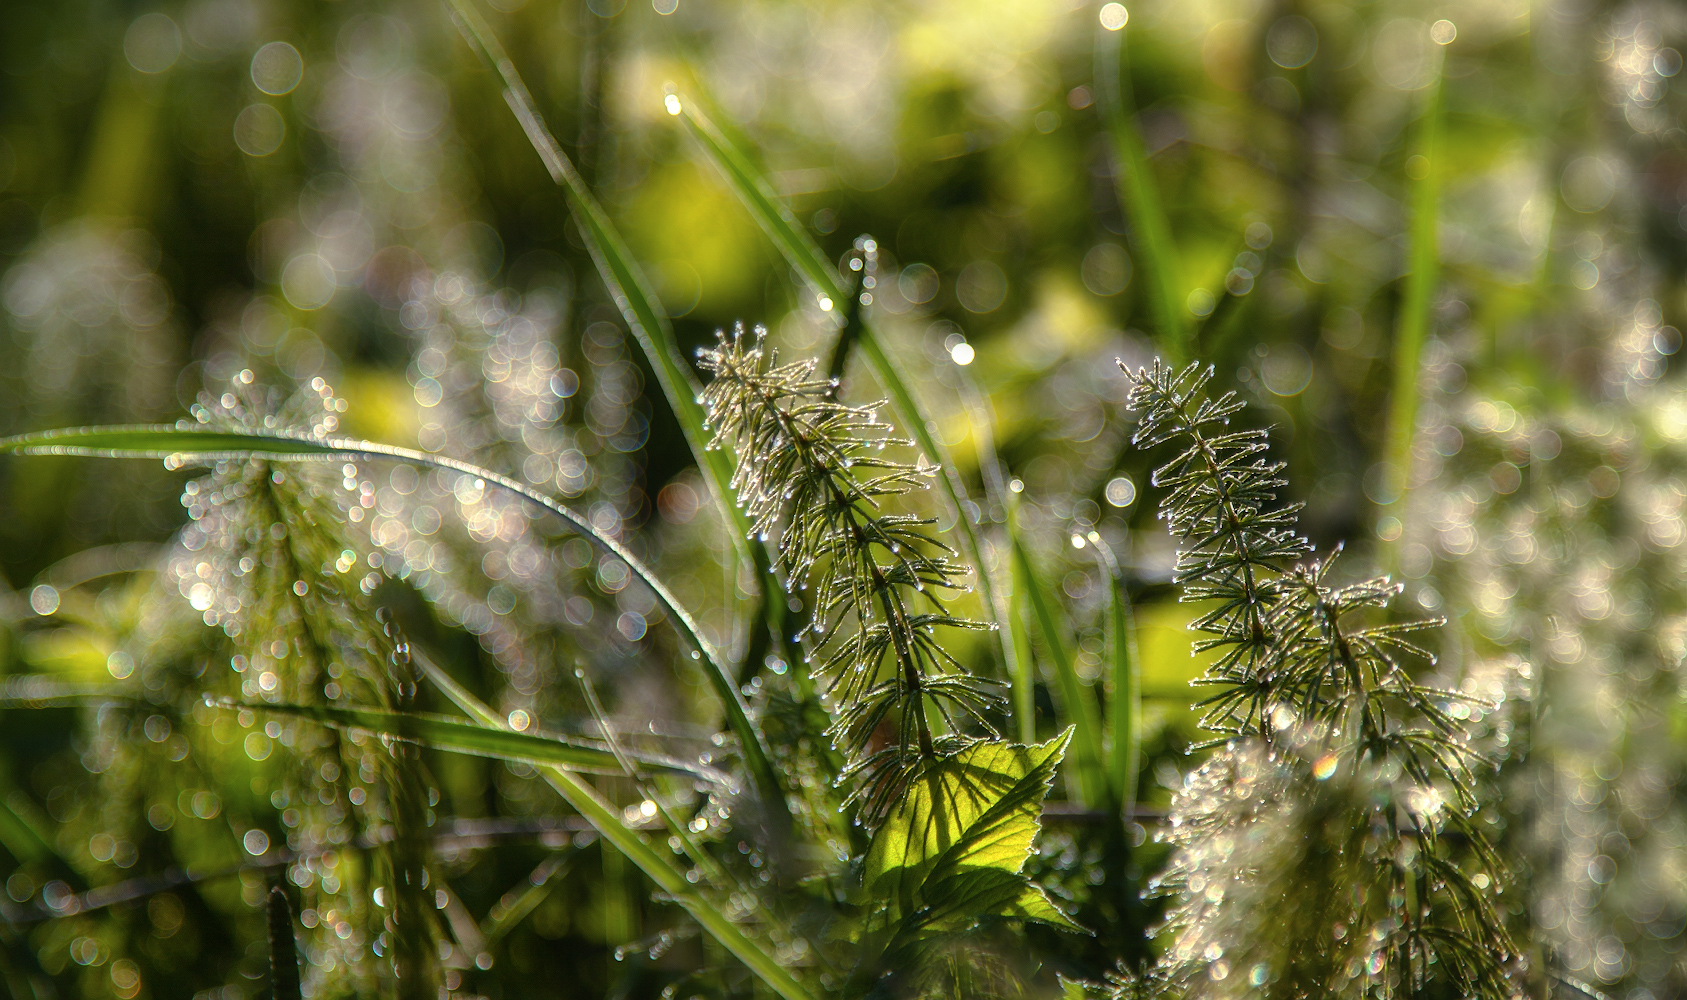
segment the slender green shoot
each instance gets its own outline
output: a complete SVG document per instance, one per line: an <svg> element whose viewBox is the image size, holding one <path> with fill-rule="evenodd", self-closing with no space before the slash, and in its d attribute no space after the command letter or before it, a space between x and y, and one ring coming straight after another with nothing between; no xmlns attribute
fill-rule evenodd
<svg viewBox="0 0 1687 1000"><path fill-rule="evenodd" d="M495 905L479 928L484 947L490 947L502 939L538 907L565 877L572 858L572 854L558 853L549 857L533 870L518 891L513 890L505 895L504 900Z"/></svg>
<svg viewBox="0 0 1687 1000"><path fill-rule="evenodd" d="M1036 742L1034 661L1024 623L1021 591L1013 586L1015 573L1011 559L1003 561L1002 573L993 590L996 618L1001 624L1003 650L1012 691L1011 703L1017 739L1028 745ZM1005 471L996 446L995 415L989 399L965 366L957 366L962 399L966 408L988 509L1003 511L1003 528L1009 553L1018 543L1018 518L1007 515L1014 509L1009 499ZM980 573L990 573L990 567L983 566Z"/></svg>
<svg viewBox="0 0 1687 1000"><path fill-rule="evenodd" d="M1162 198L1148 161L1145 143L1133 120L1134 100L1129 80L1124 24L1111 28L1103 23L1097 27L1094 67L1097 101L1107 128L1115 160L1115 179L1118 199L1132 226L1130 241L1149 285L1147 295L1162 352L1175 368L1192 354L1190 323L1181 288L1181 266Z"/></svg>
<svg viewBox="0 0 1687 1000"><path fill-rule="evenodd" d="M67 455L114 458L162 458L173 465L220 460L263 459L275 461L366 459L391 459L467 474L515 493L564 519L570 528L604 552L622 561L653 593L684 642L691 647L724 707L729 726L738 737L752 778L768 809L778 816L788 816L788 806L758 729L749 719L747 708L719 651L702 634L695 620L654 572L621 543L597 530L585 516L517 481L472 464L411 449L359 440L258 433L165 425L128 425L54 430L0 439L0 454Z"/></svg>
<svg viewBox="0 0 1687 1000"><path fill-rule="evenodd" d="M1397 324L1393 356L1393 382L1384 455L1387 500L1392 503L1402 497L1409 486L1413 436L1419 404L1419 380L1423 348L1428 331L1432 301L1439 278L1438 223L1440 192L1440 143L1443 79L1440 56L1437 52L1435 74L1417 130L1416 153L1407 160L1410 188L1410 270L1407 274Z"/></svg>
<svg viewBox="0 0 1687 1000"><path fill-rule="evenodd" d="M670 862L665 852L658 852L621 818L621 811L603 799L592 785L577 773L550 764L539 767L549 784L611 844L636 865L665 893L696 919L703 929L756 974L768 987L785 1000L811 1000L811 994L764 948L752 940ZM488 728L508 729L507 721L479 700L427 656L416 651L415 662L443 694L470 717Z"/></svg>
<svg viewBox="0 0 1687 1000"><path fill-rule="evenodd" d="M1097 531L1092 530L1085 537L1086 543L1095 553L1107 587L1105 622L1107 661L1111 667L1111 689L1109 693L1107 730L1111 741L1108 763L1109 785L1127 821L1131 818L1135 808L1140 760L1141 728L1141 688L1133 613L1121 566L1111 548Z"/></svg>
<svg viewBox="0 0 1687 1000"><path fill-rule="evenodd" d="M1072 653L1064 638L1071 627L1058 616L1049 596L1051 592L1036 567L1019 534L1015 531L1011 543L1019 580L1014 592L1023 594L1035 618L1045 651L1054 668L1064 707L1074 731L1078 785L1085 805L1096 808L1109 800L1099 710L1093 694L1077 675ZM1010 514L1010 521L1017 519L1017 510Z"/></svg>

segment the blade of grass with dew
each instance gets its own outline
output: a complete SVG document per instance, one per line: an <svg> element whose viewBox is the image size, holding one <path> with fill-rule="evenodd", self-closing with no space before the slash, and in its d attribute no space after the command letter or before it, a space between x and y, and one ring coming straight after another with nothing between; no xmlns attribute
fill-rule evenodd
<svg viewBox="0 0 1687 1000"><path fill-rule="evenodd" d="M748 210L790 264L802 275L828 312L846 299L843 281L754 165L698 107L670 94L666 105L669 113L681 118ZM846 325L840 336L852 333L874 377L885 390L905 429L924 453L940 466L939 484L954 514L965 552L976 568L981 594L1002 635L1004 665L1011 678L1019 672L1013 623L1003 617L973 520L968 514L967 492L946 449L931 432L922 407L885 352L865 308L857 301L845 313L860 318L857 328Z"/></svg>
<svg viewBox="0 0 1687 1000"><path fill-rule="evenodd" d="M777 648L784 652L785 606L765 548L753 542L749 523L733 499L729 484L733 470L726 452L708 447L711 437L700 400L701 385L684 358L671 325L651 285L618 230L547 126L515 65L470 0L446 0L465 39L502 82L505 100L554 182L562 188L589 253L613 299L647 357L717 505L726 521L740 560L754 564L762 593L759 612Z"/></svg>
<svg viewBox="0 0 1687 1000"><path fill-rule="evenodd" d="M788 816L788 807L763 741L719 652L702 634L694 619L656 574L621 543L597 530L585 516L519 482L465 462L400 447L359 440L248 433L165 425L127 425L53 430L0 439L0 454L71 455L111 458L162 458L177 466L191 461L257 459L280 461L366 459L392 459L471 475L508 490L563 518L572 529L607 554L619 559L651 590L686 645L690 646L724 707L730 729L737 735L755 786L769 809L782 818Z"/></svg>
<svg viewBox="0 0 1687 1000"><path fill-rule="evenodd" d="M1134 104L1124 56L1126 41L1123 21L1116 25L1098 25L1093 68L1098 100L1115 158L1115 178L1118 200L1132 224L1131 242L1149 282L1148 300L1158 330L1160 346L1171 366L1179 367L1192 353L1190 327L1181 290L1179 258L1158 187L1149 165L1145 144L1133 120Z"/></svg>
<svg viewBox="0 0 1687 1000"><path fill-rule="evenodd" d="M545 900L566 874L570 856L560 853L547 859L526 878L526 884L507 906L501 901L493 907L486 920L479 928L485 946L491 946L503 938Z"/></svg>
<svg viewBox="0 0 1687 1000"><path fill-rule="evenodd" d="M1135 808L1140 757L1141 727L1141 690L1133 613L1120 564L1112 550L1098 532L1092 530L1085 539L1097 556L1108 590L1105 618L1108 661L1112 669L1112 689L1109 696L1107 729L1111 739L1111 752L1107 760L1109 784L1126 821L1130 820Z"/></svg>
<svg viewBox="0 0 1687 1000"><path fill-rule="evenodd" d="M771 989L786 1000L811 1000L811 995L768 951L753 941L698 890L674 865L624 822L619 810L604 800L591 785L576 773L552 766L538 768L553 788L607 840L646 874L664 892L696 919L706 932L754 972ZM507 722L456 681L426 655L416 651L415 662L443 694L469 716L489 728L507 729Z"/></svg>
<svg viewBox="0 0 1687 1000"><path fill-rule="evenodd" d="M1012 534L1013 555L1019 578L1015 593L1023 592L1036 621L1047 654L1054 666L1065 710L1073 727L1077 753L1075 762L1079 788L1086 806L1093 808L1101 806L1109 798L1098 708L1092 694L1077 676L1072 654L1065 642L1063 627L1049 601L1049 592L1019 534ZM1009 523L1017 520L1017 503L1009 507Z"/></svg>
<svg viewBox="0 0 1687 1000"><path fill-rule="evenodd" d="M589 677L582 668L577 666L574 673L585 697L594 720L598 724L608 748L618 761L623 775L633 780L635 787L656 810L670 834L671 841L677 840L690 860L711 879L718 878L722 871L711 856L701 849L689 829L674 818L642 769L635 766L634 757L623 748Z"/></svg>
<svg viewBox="0 0 1687 1000"><path fill-rule="evenodd" d="M1036 742L1034 662L1022 612L1020 590L1014 586L1014 563L1011 557L1002 561L1002 574L995 581L996 614L1003 634L1003 645L1012 692L1013 722L1020 742L1030 745ZM1006 516L1011 507L1004 470L996 445L996 417L989 399L964 365L956 369L973 440L988 509L1003 511L1003 529L1009 552L1018 545L1017 519Z"/></svg>
<svg viewBox="0 0 1687 1000"><path fill-rule="evenodd" d="M1409 485L1412 445L1419 402L1418 385L1432 299L1438 280L1439 141L1443 82L1439 51L1435 73L1418 126L1417 151L1407 164L1422 156L1421 176L1411 178L1410 203L1410 269L1406 278L1396 330L1393 358L1394 383L1391 390L1387 435L1383 457L1390 502L1399 501ZM1387 546L1386 561L1393 562L1393 546Z"/></svg>
<svg viewBox="0 0 1687 1000"><path fill-rule="evenodd" d="M590 773L623 775L623 761L613 750L571 742L561 735L529 731L493 730L469 721L425 713L396 711L377 708L231 702L218 705L314 721L341 730L366 730L440 750L532 764L545 764ZM713 768L660 755L627 752L644 767L699 778L718 785L731 786L728 776Z"/></svg>
<svg viewBox="0 0 1687 1000"><path fill-rule="evenodd" d="M301 992L298 957L298 948L291 905L285 890L278 885L271 887L267 901L267 926L270 952L271 992L273 1000L300 1000Z"/></svg>

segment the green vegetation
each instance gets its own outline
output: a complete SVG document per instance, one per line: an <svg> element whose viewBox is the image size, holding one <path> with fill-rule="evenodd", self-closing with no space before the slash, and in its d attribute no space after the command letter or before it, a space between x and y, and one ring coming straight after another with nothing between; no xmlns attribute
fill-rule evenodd
<svg viewBox="0 0 1687 1000"><path fill-rule="evenodd" d="M360 997L1201 998L1662 998L1682 993L1687 743L1687 399L1673 368L1687 296L1684 23L1665 5L1106 4L459 0L290 7L267 0L194 0L159 8L17 3L0 50L0 916L0 994L222 1000Z"/></svg>

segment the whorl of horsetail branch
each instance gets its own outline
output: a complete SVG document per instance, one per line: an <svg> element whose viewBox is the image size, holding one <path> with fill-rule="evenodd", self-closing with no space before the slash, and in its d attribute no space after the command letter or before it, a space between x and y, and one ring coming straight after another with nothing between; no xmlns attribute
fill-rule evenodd
<svg viewBox="0 0 1687 1000"><path fill-rule="evenodd" d="M883 816L922 765L971 742L968 731L998 736L989 716L1004 704L989 685L968 673L938 640L938 628L985 630L993 626L949 613L944 599L967 588L968 569L932 531L933 519L885 510L885 501L926 487L936 470L922 459L913 464L884 456L886 447L912 445L878 416L879 405L850 405L834 399L835 382L815 377L815 360L781 364L758 327L752 335L740 327L700 354L703 367L715 376L702 392L715 444L733 446L739 459L731 483L758 536L777 537L778 568L788 588L804 596L812 614L806 657L822 684L835 720L828 734L848 759L844 777L860 779L852 795L870 825Z"/></svg>

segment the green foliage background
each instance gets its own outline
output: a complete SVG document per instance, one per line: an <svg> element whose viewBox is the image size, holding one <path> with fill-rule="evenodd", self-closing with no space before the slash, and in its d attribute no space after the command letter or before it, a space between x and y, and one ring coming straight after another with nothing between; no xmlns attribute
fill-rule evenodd
<svg viewBox="0 0 1687 1000"><path fill-rule="evenodd" d="M1404 606L1448 618L1425 678L1481 700L1449 708L1498 766L1479 775L1479 817L1513 874L1494 902L1526 957L1509 971L1532 996L1573 990L1652 1000L1684 989L1679 662L1687 651L1683 450L1687 411L1670 366L1681 341L1687 160L1681 67L1687 20L1669 3L1139 2L1115 33L1092 3L503 0L480 9L566 153L649 278L684 358L738 320L766 325L784 360L830 357L860 259L877 269L869 335L839 361L848 402L893 398L885 417L951 461L937 489L907 502L998 588L958 597L955 613L1013 627L946 638L950 652L1014 704L1002 731L1045 747L1075 726L1025 872L1085 934L1017 918L967 924L970 967L952 942L929 945L951 973L901 988L1057 992L1160 954L1159 900L1139 897L1172 850L1157 840L1203 733L1186 682L1199 674L1147 472L1167 456L1132 450L1126 365L1200 357L1251 404L1241 421L1266 426L1311 541L1405 581ZM257 997L268 989L265 893L283 879L317 941L344 924L323 993L402 991L366 950L371 897L329 917L301 892L403 880L405 842L357 844L407 809L430 837L440 982L466 996L744 996L763 988L671 887L655 885L581 817L592 810L655 830L657 801L704 845L681 845L715 908L814 985L854 988L807 949L876 939L858 890L869 834L838 813L837 760L790 637L803 612L756 602L767 580L716 504L687 439L686 386L656 364L603 282L569 206L446 5L371 1L197 0L165 5L8 0L0 53L0 433L184 418L251 427L283 408L327 431L475 463L561 501L663 579L732 676L710 673L627 563L504 492L447 473L369 457L250 473L248 495L158 462L19 456L0 463L0 869L0 979L14 996ZM232 611L207 516L292 489L355 536L293 528L302 599ZM434 729L413 759L359 732L205 703L200 694L257 703L328 678L334 663L371 683L363 703L475 718L474 736ZM657 765L746 771L721 686L735 687L791 796L793 858L780 854L777 815ZM778 246L714 160L738 148L795 225ZM487 725L573 734L587 758L525 757ZM464 691L383 672L406 640ZM257 660L270 642L317 668L266 683ZM420 782L367 817L333 796L404 785ZM640 765L636 779L603 758L607 730ZM329 842L334 865L265 856ZM1278 891L1330 895L1334 867ZM1214 935L1268 932L1234 911ZM1324 815L1335 785L1282 822ZM1124 710L1127 677L1142 694L1140 725ZM948 494L977 525L965 541Z"/></svg>

